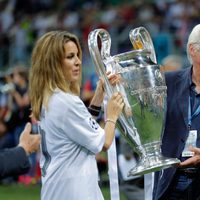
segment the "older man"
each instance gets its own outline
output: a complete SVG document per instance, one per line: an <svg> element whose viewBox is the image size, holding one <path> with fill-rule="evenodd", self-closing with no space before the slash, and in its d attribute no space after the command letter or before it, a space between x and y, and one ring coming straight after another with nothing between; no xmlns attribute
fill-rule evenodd
<svg viewBox="0 0 200 200"><path fill-rule="evenodd" d="M166 73L167 95L167 110L166 125L162 141L162 151L164 156L171 157L178 157L182 162L178 168L169 168L155 173L155 180L153 196L154 200L162 199L163 200L193 200L200 199L200 192L199 188L200 182L200 167L196 164L200 163L200 87L200 24L195 26L190 34L188 39L187 50L188 58L192 66L180 71ZM196 147L198 148L191 148L190 146Z"/></svg>

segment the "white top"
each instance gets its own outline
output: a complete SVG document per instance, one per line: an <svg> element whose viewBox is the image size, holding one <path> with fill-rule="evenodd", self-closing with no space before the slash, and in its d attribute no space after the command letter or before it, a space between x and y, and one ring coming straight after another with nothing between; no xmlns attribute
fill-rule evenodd
<svg viewBox="0 0 200 200"><path fill-rule="evenodd" d="M79 97L71 94L56 90L48 102L48 110L42 109L41 118L39 125L42 138L41 146L42 152L40 164L42 171L42 181L41 200L102 200L103 198L102 194L98 185L98 173L95 154L100 152L102 150L105 139L104 131L96 122L88 111L84 104Z"/></svg>

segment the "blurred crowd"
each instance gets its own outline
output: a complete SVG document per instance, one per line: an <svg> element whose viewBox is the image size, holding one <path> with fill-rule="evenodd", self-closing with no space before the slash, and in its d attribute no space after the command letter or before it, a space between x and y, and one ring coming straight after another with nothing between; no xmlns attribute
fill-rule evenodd
<svg viewBox="0 0 200 200"><path fill-rule="evenodd" d="M28 74L31 52L36 39L49 30L64 29L76 34L79 38L83 49L83 80L82 97L87 105L93 94L96 84L97 77L95 74L95 69L88 51L88 34L93 30L97 28L103 28L107 30L111 37L111 54L114 55L131 49L131 43L128 36L130 30L143 25L149 32L152 38L157 56L158 63L168 66L170 70L187 66L188 65L185 50L186 40L192 27L199 22L200 1L196 0L126 0L122 1L118 0L104 0L100 1L78 0L0 0L0 69L1 73L0 80L0 148L11 147L18 144L19 136L27 121L32 121L33 129L37 127L34 120L30 118L30 104L28 96ZM33 168L28 175L35 178L39 177L38 166L38 154L33 154L32 158ZM99 155L99 162L104 170L106 160ZM28 182L32 179L25 180L23 175L20 180Z"/></svg>
<svg viewBox="0 0 200 200"><path fill-rule="evenodd" d="M37 133L37 124L31 116L30 102L28 92L28 68L23 66L18 65L12 68L3 75L1 76L0 81L0 150L13 147L18 146L19 142L20 136L27 122L32 122L32 134ZM38 161L39 153L35 153L30 156L30 159L32 166L29 173L23 176L17 177L10 177L6 178L1 182L6 184L18 181L23 183L28 184L32 182L36 182L40 179L40 175Z"/></svg>
<svg viewBox="0 0 200 200"><path fill-rule="evenodd" d="M35 41L39 36L49 30L56 29L64 29L76 34L79 37L84 49L84 70L84 82L87 78L93 69L88 51L87 42L89 32L97 28L104 28L110 33L112 42L112 53L115 54L131 48L130 42L128 38L128 34L130 30L143 25L151 34L155 46L156 52L160 52L157 56L159 62L170 53L184 54L184 47L188 33L193 26L199 22L199 16L200 2L196 0L189 1L185 0L124 0L126 1L112 0L93 1L85 0L39 0L35 1L31 0L0 0L0 67L2 68L15 65L17 63L24 63L29 64L30 54Z"/></svg>

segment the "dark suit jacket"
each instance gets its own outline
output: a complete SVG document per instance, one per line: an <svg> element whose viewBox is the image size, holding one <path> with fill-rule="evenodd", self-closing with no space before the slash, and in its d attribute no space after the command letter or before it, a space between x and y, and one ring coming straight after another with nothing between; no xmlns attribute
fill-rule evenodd
<svg viewBox="0 0 200 200"><path fill-rule="evenodd" d="M169 157L180 158L188 135L188 106L190 90L191 67L186 68L186 69L179 71L166 73L167 95L167 111L165 128L164 133L162 139L162 145L161 147L163 155ZM177 169L172 167L162 171L155 173L155 178L153 195L153 199L159 199L166 190L171 182L174 175Z"/></svg>
<svg viewBox="0 0 200 200"><path fill-rule="evenodd" d="M12 148L3 150L0 151L0 179L1 179L7 176L11 176L23 174L27 172L29 172L28 171L30 167L30 163L28 157L25 152L25 150L21 147L14 147L16 148Z"/></svg>

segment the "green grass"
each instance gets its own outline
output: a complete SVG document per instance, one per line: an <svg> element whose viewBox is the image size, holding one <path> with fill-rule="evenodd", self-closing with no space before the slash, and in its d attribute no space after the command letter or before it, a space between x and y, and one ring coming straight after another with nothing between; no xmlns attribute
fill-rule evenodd
<svg viewBox="0 0 200 200"><path fill-rule="evenodd" d="M15 184L6 186L1 185L0 188L0 200L40 200L40 185L29 185L27 186L18 184ZM103 193L105 200L109 200L110 198L110 194L109 189L110 188L106 187L101 188L101 189ZM119 194L121 195L120 200L125 200L123 194Z"/></svg>
<svg viewBox="0 0 200 200"><path fill-rule="evenodd" d="M31 185L27 186L18 184L12 184L14 185L10 185L0 186L0 199L3 200L39 200L40 198L40 185Z"/></svg>
<svg viewBox="0 0 200 200"><path fill-rule="evenodd" d="M101 189L101 190L103 194L105 200L109 200L110 198L110 191L108 187L104 187L102 188ZM120 193L120 200L126 200L126 199L122 193Z"/></svg>

